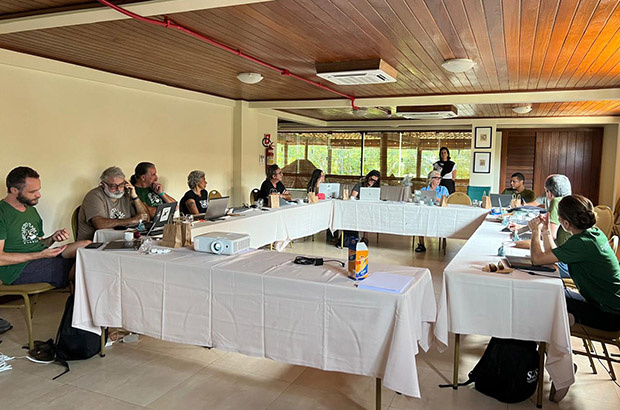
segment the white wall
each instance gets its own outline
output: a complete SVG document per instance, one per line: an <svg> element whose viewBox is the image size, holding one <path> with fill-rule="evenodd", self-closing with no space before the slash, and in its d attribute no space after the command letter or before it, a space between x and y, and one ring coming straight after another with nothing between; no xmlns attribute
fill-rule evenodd
<svg viewBox="0 0 620 410"><path fill-rule="evenodd" d="M601 172L599 196L599 204L608 206L613 210L620 195L620 164L618 163L620 159L620 128L618 124L609 124L604 127L601 166Z"/></svg>
<svg viewBox="0 0 620 410"><path fill-rule="evenodd" d="M491 186L491 192L496 193L500 191L499 178L501 159L501 133L496 133L496 124L492 121L480 120L472 123L472 143L471 147L472 153L472 160L469 186ZM491 152L491 171L489 174L473 173L474 152ZM475 127L492 127L492 144L490 149L475 149Z"/></svg>
<svg viewBox="0 0 620 410"><path fill-rule="evenodd" d="M101 171L111 165L119 165L129 177L138 161L155 162L166 191L179 200L187 189L186 176L193 169L205 170L209 187L228 195L233 185L233 146L234 102L154 84L42 59L0 50L0 175L3 179L12 168L21 165L31 166L41 174L43 196L38 206L47 233L64 226L70 229L70 215L88 190L97 185Z"/></svg>

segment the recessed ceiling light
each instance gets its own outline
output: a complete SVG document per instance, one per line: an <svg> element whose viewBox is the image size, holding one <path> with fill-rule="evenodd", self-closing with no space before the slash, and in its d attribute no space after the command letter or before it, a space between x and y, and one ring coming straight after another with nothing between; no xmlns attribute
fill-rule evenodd
<svg viewBox="0 0 620 410"><path fill-rule="evenodd" d="M516 106L512 107L512 111L518 114L526 114L532 111L532 107L529 103L528 105L524 105Z"/></svg>
<svg viewBox="0 0 620 410"><path fill-rule="evenodd" d="M238 80L246 84L255 84L259 82L264 78L261 74L252 72L241 72L243 73L238 73L237 76Z"/></svg>
<svg viewBox="0 0 620 410"><path fill-rule="evenodd" d="M470 59L462 59L451 59L447 60L442 63L442 67L446 70L453 73L461 73L470 70L476 63Z"/></svg>

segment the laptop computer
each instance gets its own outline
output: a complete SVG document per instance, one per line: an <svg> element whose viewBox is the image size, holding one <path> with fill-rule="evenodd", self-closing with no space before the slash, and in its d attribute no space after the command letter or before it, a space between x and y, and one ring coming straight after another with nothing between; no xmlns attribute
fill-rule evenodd
<svg viewBox="0 0 620 410"><path fill-rule="evenodd" d="M380 188L376 187L361 187L360 190L359 194L359 198L360 200L369 201L379 201L380 199Z"/></svg>
<svg viewBox="0 0 620 410"><path fill-rule="evenodd" d="M420 198L423 202L427 203L431 200L435 201L437 198L436 192L433 190L425 190L420 192Z"/></svg>
<svg viewBox="0 0 620 410"><path fill-rule="evenodd" d="M177 206L177 202L172 202L168 203L164 203L159 205L156 211L155 215L153 219L150 227L146 233L147 236L159 235L159 234L163 233L163 228L165 224L172 222L174 214Z"/></svg>
<svg viewBox="0 0 620 410"><path fill-rule="evenodd" d="M510 203L512 198L512 194L490 194L490 198L492 207L510 207Z"/></svg>
<svg viewBox="0 0 620 410"><path fill-rule="evenodd" d="M529 250L517 248L504 248L505 252L504 256L510 267L517 269L536 271L551 272L555 272L555 267L552 265L533 265L530 258L529 254Z"/></svg>
<svg viewBox="0 0 620 410"><path fill-rule="evenodd" d="M121 240L117 241L111 241L107 243L103 250L109 250L130 251L134 251L138 250L141 244L141 241L137 240L126 241Z"/></svg>
<svg viewBox="0 0 620 410"><path fill-rule="evenodd" d="M206 214L204 219L214 221L212 220L217 220L226 215L226 211L229 200L229 196L218 198L214 198L209 201Z"/></svg>
<svg viewBox="0 0 620 410"><path fill-rule="evenodd" d="M319 187L319 193L324 193L326 199L338 198L340 195L340 183L327 183L323 182Z"/></svg>

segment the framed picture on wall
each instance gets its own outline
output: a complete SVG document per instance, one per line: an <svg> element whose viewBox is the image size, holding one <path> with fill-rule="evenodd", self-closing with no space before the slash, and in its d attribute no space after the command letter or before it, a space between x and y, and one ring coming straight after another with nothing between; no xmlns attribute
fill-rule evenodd
<svg viewBox="0 0 620 410"><path fill-rule="evenodd" d="M473 173L483 173L489 174L491 171L491 152L474 152L473 163Z"/></svg>
<svg viewBox="0 0 620 410"><path fill-rule="evenodd" d="M474 149L491 149L492 145L492 127L475 127L475 134Z"/></svg>

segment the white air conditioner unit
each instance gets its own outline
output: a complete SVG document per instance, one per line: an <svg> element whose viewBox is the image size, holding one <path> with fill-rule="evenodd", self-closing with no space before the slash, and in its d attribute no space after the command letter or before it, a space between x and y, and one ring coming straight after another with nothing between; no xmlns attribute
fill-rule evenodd
<svg viewBox="0 0 620 410"><path fill-rule="evenodd" d="M421 120L428 119L446 119L458 117L458 110L455 106L449 105L442 105L440 106L411 106L397 107L396 114L407 119L417 119Z"/></svg>
<svg viewBox="0 0 620 410"><path fill-rule="evenodd" d="M392 82L396 82L397 72L394 68L380 59L373 59L371 60L352 61L344 62L322 63L316 63L317 76L336 84L341 85L352 85L379 84Z"/></svg>

